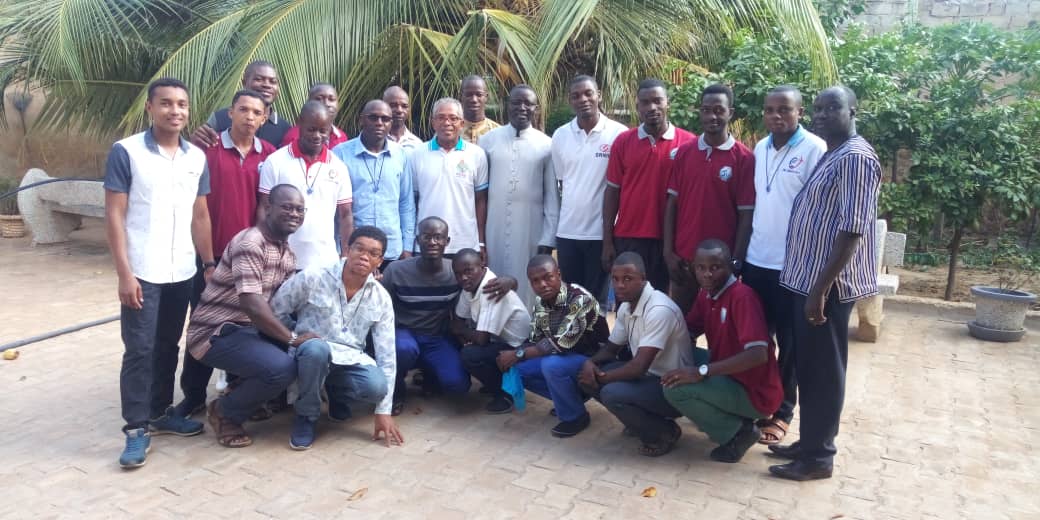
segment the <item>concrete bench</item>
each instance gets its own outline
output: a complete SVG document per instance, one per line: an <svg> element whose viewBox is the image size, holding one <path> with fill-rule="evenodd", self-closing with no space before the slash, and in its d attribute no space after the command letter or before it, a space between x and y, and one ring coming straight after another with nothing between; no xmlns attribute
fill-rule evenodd
<svg viewBox="0 0 1040 520"><path fill-rule="evenodd" d="M105 197L102 183L94 181L66 181L47 184L23 191L18 194L18 202L19 210L32 235L33 244L49 244L67 241L70 233L80 227L83 217L105 218ZM26 173L21 183L22 186L52 179L44 170L33 168Z"/></svg>
<svg viewBox="0 0 1040 520"><path fill-rule="evenodd" d="M875 296L858 301L856 307L859 323L855 339L866 342L876 342L881 332L881 325L883 318L883 301L886 296L896 295L899 285L899 276L887 273L889 267L896 266L902 266L906 241L906 234L902 233L888 232L887 221L878 219L876 227L877 260L878 270L877 281L879 293Z"/></svg>

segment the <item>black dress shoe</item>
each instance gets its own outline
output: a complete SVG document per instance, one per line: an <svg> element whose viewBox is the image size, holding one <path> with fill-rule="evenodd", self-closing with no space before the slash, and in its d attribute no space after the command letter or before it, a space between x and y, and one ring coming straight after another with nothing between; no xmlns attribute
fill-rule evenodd
<svg viewBox="0 0 1040 520"><path fill-rule="evenodd" d="M797 459L800 454L800 446L797 441L789 445L784 446L776 444L768 446L769 451L768 456L793 460Z"/></svg>
<svg viewBox="0 0 1040 520"><path fill-rule="evenodd" d="M797 481L804 481L831 478L834 466L827 464L813 463L797 460L786 464L770 466L768 471L774 476L780 478Z"/></svg>
<svg viewBox="0 0 1040 520"><path fill-rule="evenodd" d="M726 443L719 446L710 452L710 458L716 462L735 463L739 462L749 448L757 442L760 436L760 431L752 420L746 418L741 427L735 435Z"/></svg>
<svg viewBox="0 0 1040 520"><path fill-rule="evenodd" d="M585 415L577 419L570 421L563 421L556 425L551 431L552 436L560 438L564 438L573 437L585 429L590 425L590 418L589 414L585 414Z"/></svg>

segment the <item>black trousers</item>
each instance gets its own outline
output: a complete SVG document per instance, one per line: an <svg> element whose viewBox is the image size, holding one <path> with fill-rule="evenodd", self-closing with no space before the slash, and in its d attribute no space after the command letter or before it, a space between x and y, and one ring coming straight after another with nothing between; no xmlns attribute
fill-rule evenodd
<svg viewBox="0 0 1040 520"><path fill-rule="evenodd" d="M793 419L793 414L797 399L797 382L793 332L793 320L797 317L805 321L801 308L795 309L790 299L790 292L779 285L780 271L759 267L746 262L742 271L742 281L756 292L762 304L769 334L775 337L779 353L777 357L784 398L774 416L788 423Z"/></svg>
<svg viewBox="0 0 1040 520"><path fill-rule="evenodd" d="M576 284L585 288L601 302L606 301L606 287L607 274L603 271L601 259L602 253L602 240L576 240L557 237L557 257L562 276L563 282Z"/></svg>
<svg viewBox="0 0 1040 520"><path fill-rule="evenodd" d="M663 255L663 241L659 239L614 237L615 253L619 255L624 252L634 252L640 255L644 261L647 272L647 277L654 289L667 293L669 289L669 275Z"/></svg>
<svg viewBox="0 0 1040 520"><path fill-rule="evenodd" d="M808 297L790 291L792 305L796 368L800 390L800 458L807 462L821 464L832 464L836 449L834 440L839 430L840 419L844 401L846 372L848 355L848 324L854 302L840 303L835 288L828 296L824 311L827 321L821 325L812 325L805 318L803 310Z"/></svg>
<svg viewBox="0 0 1040 520"><path fill-rule="evenodd" d="M189 354L187 347L184 351L182 372L180 379L180 386L184 395L184 400L191 404L189 409L201 405L205 405L207 388L213 372L213 368L199 361ZM201 259L197 257L197 272L192 281L192 291L189 301L192 313L196 309L200 301L201 295L206 286ZM215 261L220 263L220 257L216 256Z"/></svg>

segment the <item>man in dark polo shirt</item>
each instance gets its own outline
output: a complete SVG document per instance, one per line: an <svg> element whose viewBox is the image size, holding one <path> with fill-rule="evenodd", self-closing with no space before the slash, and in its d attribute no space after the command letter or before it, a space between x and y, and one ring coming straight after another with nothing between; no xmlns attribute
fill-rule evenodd
<svg viewBox="0 0 1040 520"><path fill-rule="evenodd" d="M207 201L210 211L214 258L213 263L204 265L199 258L199 269L195 277L190 302L192 309L196 308L206 284L204 273L211 268L215 268L231 239L241 231L253 225L256 215L260 165L275 149L272 145L256 137L257 130L264 121L266 106L260 93L252 90L241 90L235 94L230 111L231 127L220 133L219 143L205 150L211 189ZM180 384L185 397L174 410L183 417L189 417L205 408L206 390L213 370L200 363L186 351Z"/></svg>
<svg viewBox="0 0 1040 520"><path fill-rule="evenodd" d="M275 111L273 105L279 95L279 80L277 72L273 64L264 60L256 60L247 65L243 75L242 84L243 88L257 91L263 96L267 109L266 119L257 131L256 136L277 148L291 126L289 122L281 118ZM193 132L191 136L192 143L201 148L205 149L217 143L219 139L219 133L231 127L230 109L226 108L214 112L205 123Z"/></svg>
<svg viewBox="0 0 1040 520"><path fill-rule="evenodd" d="M629 251L636 252L643 260L651 286L667 292L669 277L663 255L662 228L668 181L675 152L681 145L694 139L694 135L673 125L668 120L668 95L664 83L656 79L648 79L640 82L637 97L637 109L641 122L639 127L620 133L612 144L606 177L607 184L603 198L603 234L602 263L604 271L611 271L615 255Z"/></svg>

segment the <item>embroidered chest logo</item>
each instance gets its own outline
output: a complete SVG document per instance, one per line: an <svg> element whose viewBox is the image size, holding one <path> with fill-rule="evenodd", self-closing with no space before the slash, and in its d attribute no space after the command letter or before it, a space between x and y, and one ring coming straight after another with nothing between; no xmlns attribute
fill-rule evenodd
<svg viewBox="0 0 1040 520"><path fill-rule="evenodd" d="M791 159L786 166L786 171L793 173L797 173L799 168L805 163L804 157L798 156Z"/></svg>
<svg viewBox="0 0 1040 520"><path fill-rule="evenodd" d="M609 158L609 154L611 146L610 144L601 144L598 152L594 153L594 158Z"/></svg>
<svg viewBox="0 0 1040 520"><path fill-rule="evenodd" d="M461 178L467 178L471 175L472 171L468 164L464 161L459 161L456 165L455 169L455 173L456 177Z"/></svg>
<svg viewBox="0 0 1040 520"><path fill-rule="evenodd" d="M721 324L725 324L727 317L727 309L728 308L724 307L720 310L720 322Z"/></svg>
<svg viewBox="0 0 1040 520"><path fill-rule="evenodd" d="M720 169L719 173L719 177L723 182L729 181L732 176L732 168L729 166L725 166Z"/></svg>
<svg viewBox="0 0 1040 520"><path fill-rule="evenodd" d="M671 160L674 160L677 154L678 148L678 147L671 149L669 156Z"/></svg>

